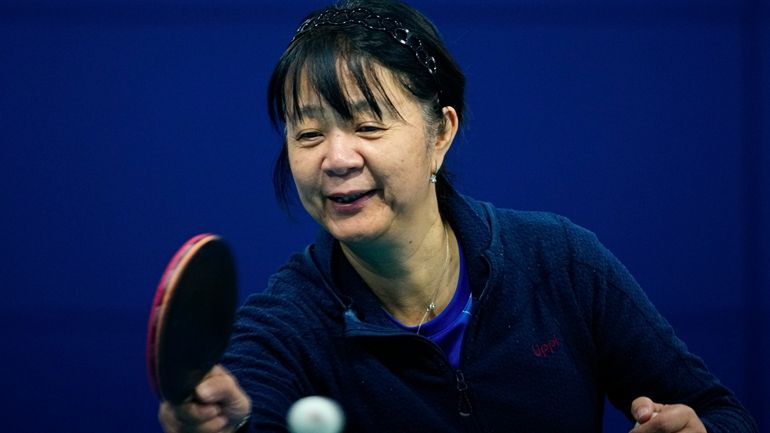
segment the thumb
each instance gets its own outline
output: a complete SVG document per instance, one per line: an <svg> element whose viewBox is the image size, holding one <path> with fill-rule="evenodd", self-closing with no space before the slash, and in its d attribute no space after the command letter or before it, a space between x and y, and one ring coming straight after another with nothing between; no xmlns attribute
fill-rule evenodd
<svg viewBox="0 0 770 433"><path fill-rule="evenodd" d="M241 419L249 415L251 411L251 402L248 396L239 385L234 376L226 369L220 365L216 365L212 369L197 387L195 391L197 399L200 403L207 404L217 404L228 418L235 419Z"/></svg>
<svg viewBox="0 0 770 433"><path fill-rule="evenodd" d="M631 407L631 413L637 423L642 424L646 422L651 419L655 410L655 403L648 397L643 396L637 398L632 402Z"/></svg>
<svg viewBox="0 0 770 433"><path fill-rule="evenodd" d="M218 403L226 406L230 405L235 401L242 399L245 395L235 379L222 365L215 365L198 385L196 386L195 393L197 400L202 403Z"/></svg>

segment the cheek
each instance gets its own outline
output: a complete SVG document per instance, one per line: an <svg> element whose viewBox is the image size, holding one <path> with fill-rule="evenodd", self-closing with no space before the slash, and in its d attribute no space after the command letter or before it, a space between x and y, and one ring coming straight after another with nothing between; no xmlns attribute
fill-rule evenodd
<svg viewBox="0 0 770 433"><path fill-rule="evenodd" d="M292 151L291 148L288 152L288 161L291 174L294 179L296 183L301 183L303 179L307 177L307 164L305 160L297 155L296 151Z"/></svg>
<svg viewBox="0 0 770 433"><path fill-rule="evenodd" d="M300 158L290 150L288 158L290 171L301 200L304 204L306 202L306 198L316 195L315 193L317 186L317 179L318 173L309 162L306 158Z"/></svg>

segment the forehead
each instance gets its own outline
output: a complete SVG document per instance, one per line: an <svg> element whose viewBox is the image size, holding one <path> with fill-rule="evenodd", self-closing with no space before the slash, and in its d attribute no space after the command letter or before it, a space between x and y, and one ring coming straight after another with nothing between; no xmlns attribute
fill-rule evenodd
<svg viewBox="0 0 770 433"><path fill-rule="evenodd" d="M312 64L305 64L293 74L293 79L286 81L284 97L287 122L300 121L305 115L318 116L330 111L344 119L351 119L358 114L365 113L374 115L380 118L391 115L400 118L403 107L407 104L416 102L413 96L407 92L402 81L388 69L376 63L361 63L351 66L351 62L338 59L333 74L322 72Z"/></svg>

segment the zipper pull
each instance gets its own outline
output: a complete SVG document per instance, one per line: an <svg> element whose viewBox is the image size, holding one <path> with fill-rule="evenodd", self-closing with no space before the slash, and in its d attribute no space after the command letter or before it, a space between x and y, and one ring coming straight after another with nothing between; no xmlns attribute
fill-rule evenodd
<svg viewBox="0 0 770 433"><path fill-rule="evenodd" d="M469 417L472 412L472 406L467 392L468 388L467 383L461 370L457 370L456 375L457 389L459 393L458 406L458 413L463 417Z"/></svg>

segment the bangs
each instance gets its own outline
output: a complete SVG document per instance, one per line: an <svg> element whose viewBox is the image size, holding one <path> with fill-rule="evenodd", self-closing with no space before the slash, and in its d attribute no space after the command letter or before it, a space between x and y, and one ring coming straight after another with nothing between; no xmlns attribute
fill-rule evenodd
<svg viewBox="0 0 770 433"><path fill-rule="evenodd" d="M270 118L277 128L279 122L298 122L303 120L302 99L302 90L310 87L320 100L324 101L344 120L352 120L360 110L368 111L379 119L383 118L383 108L396 117L401 118L392 101L383 87L381 74L388 70L383 67L376 71L376 61L365 55L352 49L348 40L336 32L326 32L299 41L290 49L276 69L270 83L269 92ZM363 101L354 101L350 95L357 89L363 97ZM408 88L402 77L394 77L396 81ZM308 82L303 88L303 79ZM352 84L356 89L349 89Z"/></svg>

